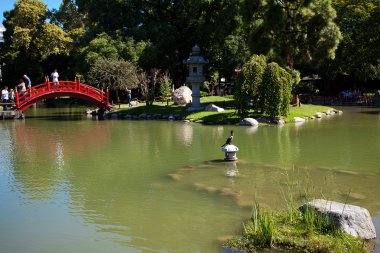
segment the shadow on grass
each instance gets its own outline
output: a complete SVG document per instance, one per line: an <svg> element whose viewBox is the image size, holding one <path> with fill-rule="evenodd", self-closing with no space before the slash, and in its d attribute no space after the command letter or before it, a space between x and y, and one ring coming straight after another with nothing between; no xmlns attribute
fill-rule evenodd
<svg viewBox="0 0 380 253"><path fill-rule="evenodd" d="M139 106L127 108L119 109L114 113L123 114L139 115L143 113L152 115L157 114L165 115L178 114L182 116L186 116L190 114L190 112L186 111L186 107L182 106L176 106L168 105L170 106L160 105L153 105L149 106Z"/></svg>
<svg viewBox="0 0 380 253"><path fill-rule="evenodd" d="M205 123L214 124L235 124L239 122L240 120L239 116L233 111L228 111L224 113L220 113L214 112L216 113L211 113L208 115L204 115L202 118L202 119Z"/></svg>

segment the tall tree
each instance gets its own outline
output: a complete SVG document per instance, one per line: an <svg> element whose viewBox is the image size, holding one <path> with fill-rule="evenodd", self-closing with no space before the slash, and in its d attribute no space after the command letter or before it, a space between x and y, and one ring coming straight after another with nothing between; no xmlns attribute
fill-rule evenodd
<svg viewBox="0 0 380 253"><path fill-rule="evenodd" d="M66 32L67 32L72 39L75 45L72 49L76 51L78 47L80 41L84 35L85 31L85 15L79 12L74 0L63 0L58 10L52 9L52 21L59 26Z"/></svg>
<svg viewBox="0 0 380 253"><path fill-rule="evenodd" d="M33 78L42 79L44 70L40 69L40 61L52 54L65 54L69 52L69 47L72 40L66 32L56 24L47 22L50 16L45 4L38 0L19 0L15 2L15 9L5 13L5 20L4 24L7 30L4 35L5 43L5 69L6 77L9 82L16 82L16 78L24 72L28 71ZM40 76L36 75L40 72Z"/></svg>
<svg viewBox="0 0 380 253"><path fill-rule="evenodd" d="M89 25L89 33L96 34L100 31L104 31L111 36L119 34L125 37L132 37L136 42L143 41L149 42L139 62L140 67L147 71L153 68L168 69L176 85L183 82L186 76L186 69L182 61L187 58L194 44L198 43L204 49L204 53L210 60L212 69L222 72L225 76L225 71L230 75L234 68L245 61L242 56L245 50L244 41L237 29L242 23L238 16L240 0L175 0L151 1L131 0L125 1L93 0L89 1L77 0L79 10L87 14Z"/></svg>
<svg viewBox="0 0 380 253"><path fill-rule="evenodd" d="M85 47L82 47L81 52L82 58L85 64L82 64L82 71L87 72L90 65L102 58L115 59L121 58L129 61L136 65L137 65L140 60L140 58L143 53L150 44L144 41L137 42L132 38L122 38L119 36L111 36L105 33L101 33L87 44Z"/></svg>
<svg viewBox="0 0 380 253"><path fill-rule="evenodd" d="M379 60L380 50L380 0L374 0L370 1L364 0L334 0L334 6L338 14L336 22L340 27L343 35L343 39L340 44L337 53L337 59L329 65L329 69L326 69L326 73L333 76L339 73L347 75L357 81L365 81L373 79L380 79L380 64Z"/></svg>
<svg viewBox="0 0 380 253"><path fill-rule="evenodd" d="M138 80L136 67L131 63L122 59L114 59L100 58L95 61L91 66L89 73L89 79L91 83L97 85L98 87L103 89L108 88L111 90L115 91L117 103L120 103L119 95L119 91L128 89L137 88L139 82Z"/></svg>
<svg viewBox="0 0 380 253"><path fill-rule="evenodd" d="M267 64L265 56L261 55L253 55L248 62L244 64L240 72L238 73L237 78L235 85L235 92L234 96L236 101L238 114L242 117L246 117L248 114L248 106L251 102L255 109L262 109L263 105L260 106L259 102L259 96L262 89L262 80L263 74Z"/></svg>
<svg viewBox="0 0 380 253"><path fill-rule="evenodd" d="M245 28L248 34L250 47L253 53L259 53L267 55L283 65L293 66L297 67L309 63L316 65L320 63L325 59L333 59L335 56L335 51L341 38L341 34L339 28L334 22L336 14L330 0L254 0L244 0L243 15L245 24Z"/></svg>

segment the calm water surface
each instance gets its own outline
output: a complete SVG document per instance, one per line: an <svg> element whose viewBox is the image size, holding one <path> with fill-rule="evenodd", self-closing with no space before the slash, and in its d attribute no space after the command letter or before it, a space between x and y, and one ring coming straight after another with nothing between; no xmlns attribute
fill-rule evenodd
<svg viewBox="0 0 380 253"><path fill-rule="evenodd" d="M341 108L345 113L297 125L291 124L281 127L276 126L253 128L233 126L207 126L179 122L157 121L95 120L82 115L83 110L30 108L26 120L8 120L0 122L0 238L1 252L11 253L78 252L113 252L133 253L137 252L210 253L222 252L219 241L240 231L242 222L248 218L254 201L265 207L282 208L286 206L286 192L291 189L298 193L293 196L301 202L305 193L362 206L370 210L378 229L380 225L380 171L379 167L380 147L380 109L370 108ZM235 132L234 144L239 147L238 163L224 163L220 161L224 154L219 150L232 128Z"/></svg>

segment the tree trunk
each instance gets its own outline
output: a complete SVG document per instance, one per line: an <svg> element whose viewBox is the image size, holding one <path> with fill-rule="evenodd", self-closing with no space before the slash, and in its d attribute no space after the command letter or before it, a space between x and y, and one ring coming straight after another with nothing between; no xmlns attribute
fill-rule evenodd
<svg viewBox="0 0 380 253"><path fill-rule="evenodd" d="M116 100L118 105L120 106L120 104L119 93L117 89L116 92Z"/></svg>

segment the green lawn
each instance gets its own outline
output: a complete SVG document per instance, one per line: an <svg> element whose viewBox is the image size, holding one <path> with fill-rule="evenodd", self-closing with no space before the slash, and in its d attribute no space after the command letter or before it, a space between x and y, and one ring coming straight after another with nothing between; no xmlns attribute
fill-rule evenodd
<svg viewBox="0 0 380 253"><path fill-rule="evenodd" d="M161 114L162 116L179 115L184 118L196 121L197 120L202 120L207 124L236 124L241 120L233 107L234 105L234 100L232 96L227 96L223 97L217 96L207 96L200 99L202 106L204 107L211 103L226 109L222 112L207 112L203 111L197 112L188 112L186 107L175 105L171 102L169 102L168 106L166 102L154 102L152 106L146 106L145 103L140 103L140 105L132 107L127 107L126 105L122 105L118 108L112 111L111 113L137 115L144 114L150 115ZM294 117L308 117L315 116L317 112L325 112L334 108L324 106L314 105L308 105L310 104L299 107L290 107L290 112L288 116L283 119L287 122L292 122ZM265 116L265 115L256 114L252 109L250 112L253 118Z"/></svg>

